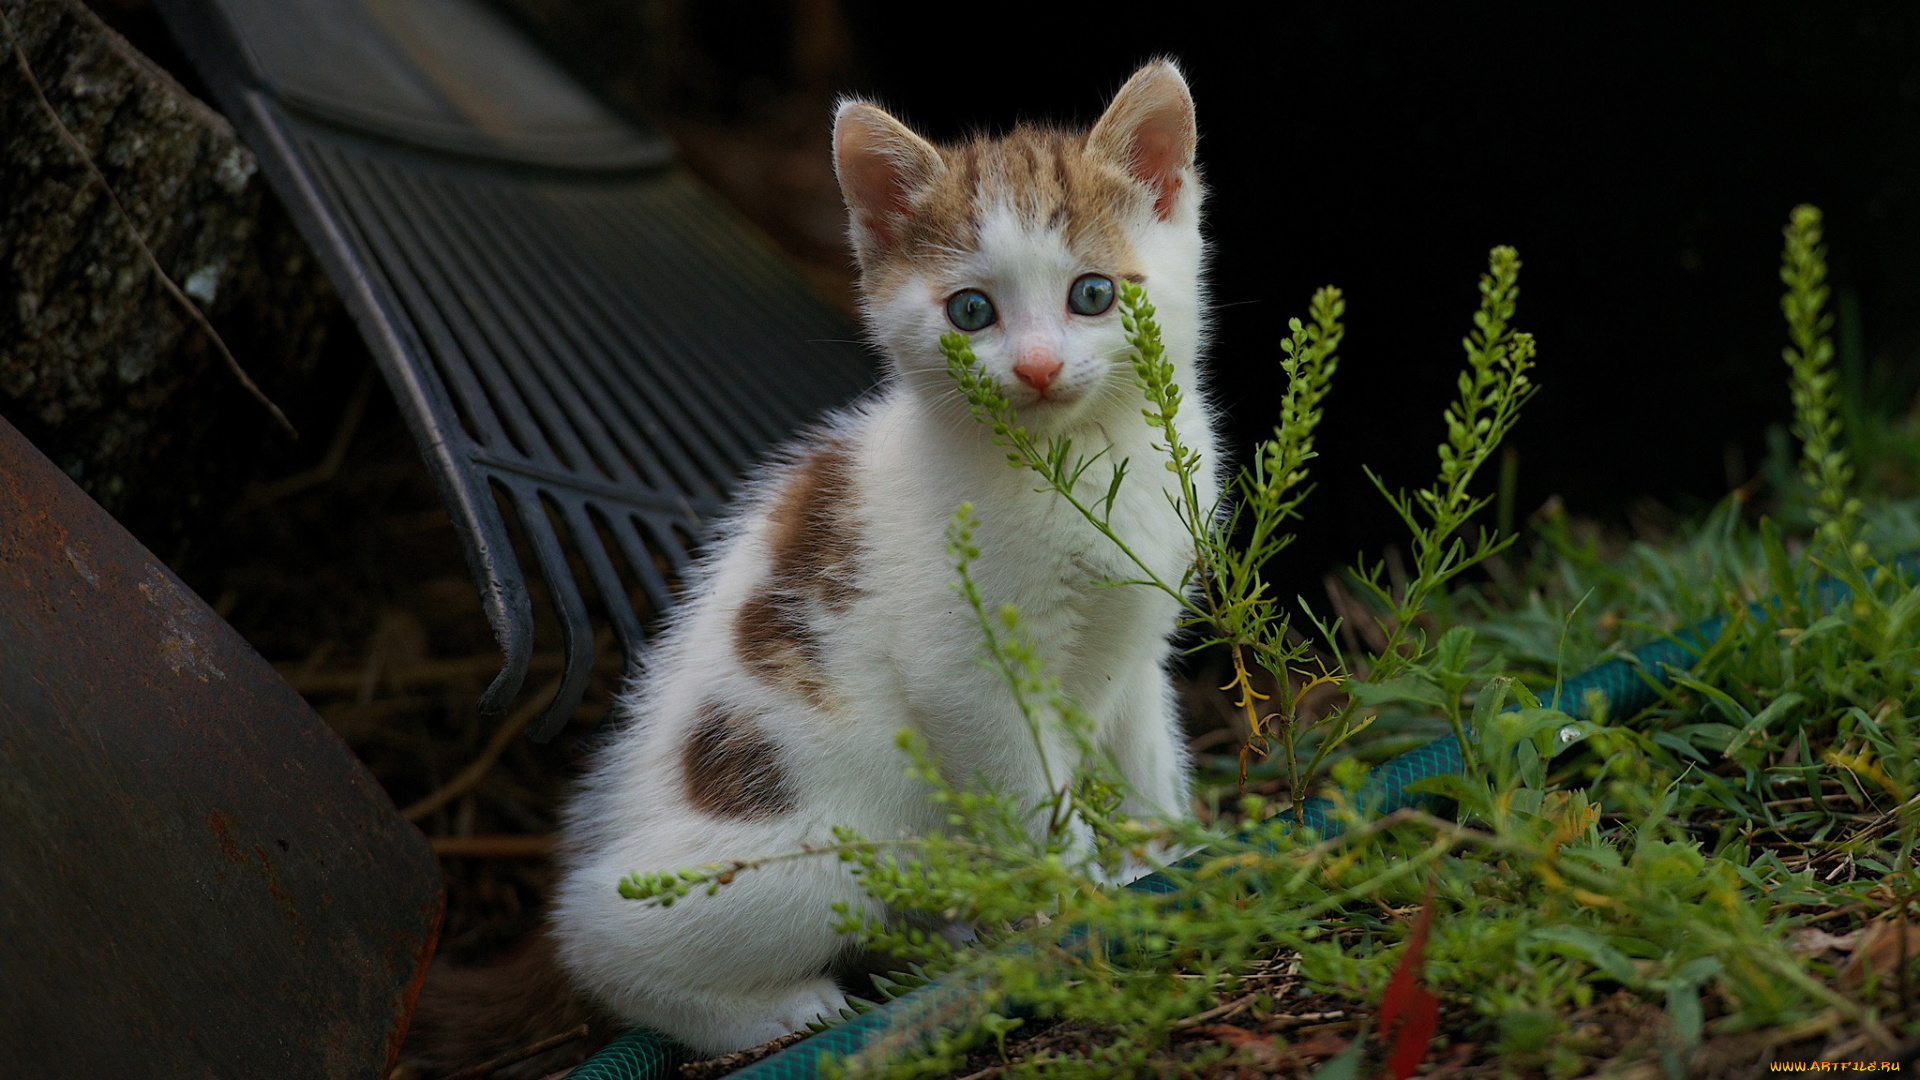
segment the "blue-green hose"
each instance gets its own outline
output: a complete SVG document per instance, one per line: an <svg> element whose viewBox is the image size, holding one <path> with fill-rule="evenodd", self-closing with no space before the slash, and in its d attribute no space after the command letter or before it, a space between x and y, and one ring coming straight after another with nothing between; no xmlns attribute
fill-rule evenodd
<svg viewBox="0 0 1920 1080"><path fill-rule="evenodd" d="M663 1080L674 1073L679 1065L694 1058L690 1052L660 1035L643 1029L633 1029L616 1038L567 1075L567 1080Z"/></svg>
<svg viewBox="0 0 1920 1080"><path fill-rule="evenodd" d="M732 1080L815 1080L823 1057L848 1057L871 1048L887 1035L926 1031L946 1014L961 1014L983 989L979 981L948 978L934 982L889 1001L732 1074ZM1588 719L1596 690L1613 716L1631 715L1654 703L1674 670L1684 670L1725 631L1727 617L1719 615L1566 679L1545 703L1578 718ZM1358 793L1357 802L1365 814L1383 814L1418 804L1425 796L1408 791L1409 785L1429 777L1459 773L1465 765L1456 737L1449 734L1375 766ZM622 1035L571 1073L567 1080L663 1080L692 1055L653 1032L637 1029ZM1300 822L1324 836L1341 830L1330 801L1316 796L1300 804ZM1815 605L1828 609L1851 596L1845 585L1829 579L1814 587ZM1167 893L1174 886L1158 872L1133 882L1128 888ZM1907 553L1893 562L1896 572L1910 575L1920 568L1920 553ZM1764 602L1750 606L1757 617L1770 610Z"/></svg>

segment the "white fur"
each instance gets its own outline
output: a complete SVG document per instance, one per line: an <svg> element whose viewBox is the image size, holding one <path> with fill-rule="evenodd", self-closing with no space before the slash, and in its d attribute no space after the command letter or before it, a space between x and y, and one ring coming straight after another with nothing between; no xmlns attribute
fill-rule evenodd
<svg viewBox="0 0 1920 1080"><path fill-rule="evenodd" d="M859 538L857 597L845 612L813 611L836 707L827 712L746 672L735 654L734 613L768 580L768 509L791 467L779 467L749 486L618 709L619 727L568 813L568 851L553 917L563 961L579 984L614 1012L708 1054L737 1050L784 1034L844 1004L829 972L846 947L830 928L833 901L875 911L837 859L802 858L744 874L712 898L698 892L666 909L621 898L615 886L626 873L772 855L828 841L836 824L878 839L942 828L894 742L901 726L915 728L956 783L986 782L1037 801L1046 789L1031 738L1003 683L976 663L983 643L972 614L956 594L943 537L959 503L974 504L980 553L972 572L991 609L1011 602L1129 782L1136 815L1170 817L1187 813L1187 764L1167 670L1178 605L1153 589L1096 587L1093 578L1139 576L1118 551L1030 473L1012 468L967 411L938 351L946 297L961 286L986 289L1000 310L1000 323L972 335L974 353L1020 407L1033 395L1011 375L1016 351L1036 342L1065 361L1048 408L1022 407L1022 420L1039 434L1072 434L1077 450L1133 462L1111 520L1164 580L1178 581L1192 546L1166 501L1176 482L1162 466L1128 366L1118 307L1098 318L1067 314L1063 301L1081 266L1057 232L1025 226L1004 207L986 216L979 250L927 269L885 296L868 297L867 326L893 364L894 377L871 399L826 421L826 433L850 447ZM1190 171L1168 221L1143 211L1128 225L1187 404L1178 417L1182 437L1202 454L1201 500L1211 506L1219 456L1195 362L1204 336L1199 188ZM713 818L688 805L679 768L692 710L714 699L758 715L799 800L793 812L758 820ZM1089 495L1105 492L1106 464L1089 470ZM1074 763L1058 744L1049 753L1057 778Z"/></svg>

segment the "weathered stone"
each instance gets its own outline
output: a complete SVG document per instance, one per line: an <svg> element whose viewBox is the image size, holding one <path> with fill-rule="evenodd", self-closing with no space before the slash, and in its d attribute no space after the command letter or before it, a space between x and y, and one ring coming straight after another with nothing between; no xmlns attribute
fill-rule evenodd
<svg viewBox="0 0 1920 1080"><path fill-rule="evenodd" d="M164 269L201 306L253 380L298 422L337 301L316 261L264 184L255 158L220 115L199 101L76 0L0 0L0 6L52 106L112 187L131 220L122 217L78 154L63 140L9 47L0 58L0 412L150 545L175 543L236 495L248 478L291 459L292 445L153 273L131 231L137 228Z"/></svg>

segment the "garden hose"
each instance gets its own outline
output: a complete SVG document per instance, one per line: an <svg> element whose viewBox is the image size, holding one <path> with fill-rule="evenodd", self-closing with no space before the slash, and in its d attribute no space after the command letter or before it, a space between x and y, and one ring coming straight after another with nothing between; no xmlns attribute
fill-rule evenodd
<svg viewBox="0 0 1920 1080"><path fill-rule="evenodd" d="M663 1080L676 1074L679 1065L692 1059L693 1055L683 1047L653 1032L643 1029L632 1029L620 1035L566 1075L566 1080Z"/></svg>
<svg viewBox="0 0 1920 1080"><path fill-rule="evenodd" d="M823 1059L886 1049L891 1041L906 1049L929 1032L967 1018L987 986L982 978L948 977L910 991L731 1074L730 1080L816 1080ZM1596 666L1561 683L1543 703L1579 719L1591 719L1595 691L1613 715L1630 715L1655 703L1674 669L1684 670L1722 635L1729 619L1716 616ZM1407 789L1419 780L1462 772L1464 760L1457 737L1449 734L1374 766L1356 794L1355 803L1364 815L1383 815L1433 798ZM666 1080L691 1054L658 1034L638 1028L622 1035L569 1074L566 1080ZM1342 829L1331 800L1313 796L1299 806L1299 822L1325 837ZM1849 599L1851 591L1830 577L1813 586L1814 606L1826 610ZM1176 886L1163 874L1155 872L1130 883L1127 888L1158 893L1172 892ZM1908 552L1891 561L1890 568L1909 577L1920 571L1920 552ZM1769 602L1757 602L1748 608L1758 618L1769 612Z"/></svg>

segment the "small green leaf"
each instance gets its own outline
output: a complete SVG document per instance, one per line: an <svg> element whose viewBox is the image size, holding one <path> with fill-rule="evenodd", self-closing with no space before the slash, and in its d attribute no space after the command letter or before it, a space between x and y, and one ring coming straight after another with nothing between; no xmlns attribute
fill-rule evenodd
<svg viewBox="0 0 1920 1080"><path fill-rule="evenodd" d="M1815 621L1803 631L1793 637L1792 644L1797 648L1821 639L1848 627L1854 623L1854 618L1850 612L1838 612L1823 617Z"/></svg>
<svg viewBox="0 0 1920 1080"><path fill-rule="evenodd" d="M1528 940L1558 945L1578 958L1586 960L1610 978L1624 986L1635 986L1638 981L1637 973L1630 959L1597 934L1574 926L1548 926L1532 931L1528 936Z"/></svg>
<svg viewBox="0 0 1920 1080"><path fill-rule="evenodd" d="M1443 671L1454 673L1464 672L1475 634L1472 628L1463 625L1450 628L1441 638L1436 647L1436 665Z"/></svg>
<svg viewBox="0 0 1920 1080"><path fill-rule="evenodd" d="M1669 986L1667 994L1666 1012L1675 1032L1685 1047L1690 1048L1699 1043L1703 1021L1702 1007L1697 987L1691 983L1677 982Z"/></svg>
<svg viewBox="0 0 1920 1080"><path fill-rule="evenodd" d="M1454 801L1464 811L1483 817L1491 813L1493 804L1492 794L1485 782L1454 774L1442 774L1422 778L1406 785L1406 790L1418 793L1434 795Z"/></svg>
<svg viewBox="0 0 1920 1080"><path fill-rule="evenodd" d="M1365 707L1374 708L1393 703L1408 702L1440 708L1446 703L1445 692L1424 674L1416 673L1379 683L1350 683L1347 688L1354 701Z"/></svg>

